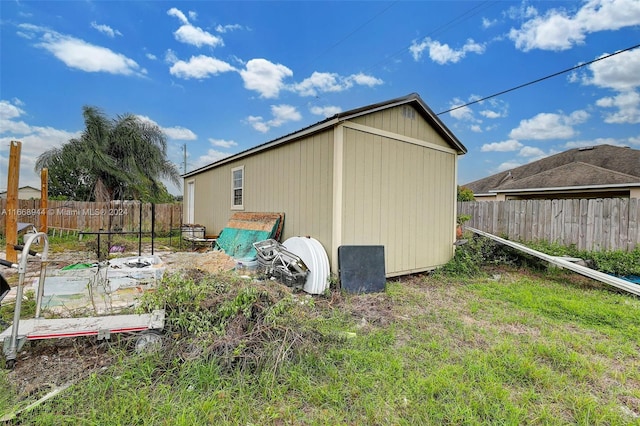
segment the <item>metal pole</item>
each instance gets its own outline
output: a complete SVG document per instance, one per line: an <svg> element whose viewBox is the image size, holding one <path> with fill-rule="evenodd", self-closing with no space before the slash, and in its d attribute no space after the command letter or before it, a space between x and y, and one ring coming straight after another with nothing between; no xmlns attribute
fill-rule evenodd
<svg viewBox="0 0 640 426"><path fill-rule="evenodd" d="M141 200L140 202L139 221L139 239L138 252L138 256L141 256L142 240L142 212L143 204Z"/></svg>
<svg viewBox="0 0 640 426"><path fill-rule="evenodd" d="M154 246L155 226L155 203L152 202L151 205L151 255L154 255Z"/></svg>

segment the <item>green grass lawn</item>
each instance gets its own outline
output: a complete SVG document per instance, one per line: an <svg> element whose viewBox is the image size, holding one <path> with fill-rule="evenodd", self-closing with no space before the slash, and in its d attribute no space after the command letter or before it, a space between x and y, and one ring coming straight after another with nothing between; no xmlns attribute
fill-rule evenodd
<svg viewBox="0 0 640 426"><path fill-rule="evenodd" d="M94 372L54 398L20 415L21 424L48 425L285 425L568 424L640 424L640 299L626 294L617 294L587 279L563 271L541 271L503 267L475 277L428 274L389 281L385 293L362 295L330 294L309 300L301 295L284 297L288 302L267 305L257 292L240 292L224 310L247 319L249 334L268 323L273 337L261 342L262 358L248 350L255 341L240 339L228 347L231 357L203 350L203 356L186 357L187 345L225 339L219 330L209 333L204 324L199 339L186 340L181 332L165 337L170 348L157 354L135 355L118 348L111 354L119 359L107 369ZM0 414L26 405L30 400L16 397L4 371L0 373ZM271 322L251 323L258 311L247 309L260 303ZM220 308L214 317L232 327L231 316L220 317ZM185 316L185 311L172 310L170 315Z"/></svg>

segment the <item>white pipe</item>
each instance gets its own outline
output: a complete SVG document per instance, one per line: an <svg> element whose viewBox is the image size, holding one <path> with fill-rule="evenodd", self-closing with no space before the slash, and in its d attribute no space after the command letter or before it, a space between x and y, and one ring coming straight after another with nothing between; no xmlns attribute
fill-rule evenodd
<svg viewBox="0 0 640 426"><path fill-rule="evenodd" d="M630 282L590 268L576 264L560 257L549 255L530 248L525 246L470 227L464 227L473 232L514 248L542 259L556 265L573 271L588 277L602 282L633 294L640 296L640 286Z"/></svg>

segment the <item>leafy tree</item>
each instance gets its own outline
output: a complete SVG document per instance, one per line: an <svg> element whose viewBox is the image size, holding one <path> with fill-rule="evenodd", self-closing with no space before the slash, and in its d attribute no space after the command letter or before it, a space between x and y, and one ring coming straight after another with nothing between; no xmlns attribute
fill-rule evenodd
<svg viewBox="0 0 640 426"><path fill-rule="evenodd" d="M462 186L458 186L457 189L457 201L474 201L475 199L474 195L472 190L466 187Z"/></svg>
<svg viewBox="0 0 640 426"><path fill-rule="evenodd" d="M45 152L38 157L35 167L37 172L43 168L48 168L50 178L49 191L52 196L64 196L70 199L104 201L119 199L139 199L143 201L165 201L173 198L162 183L160 179L165 178L177 184L179 180L178 168L166 158L167 143L166 137L157 125L141 120L133 114L118 115L115 119L110 119L100 110L95 107L83 106L83 113L85 128L80 137L72 139L60 147L54 148Z"/></svg>

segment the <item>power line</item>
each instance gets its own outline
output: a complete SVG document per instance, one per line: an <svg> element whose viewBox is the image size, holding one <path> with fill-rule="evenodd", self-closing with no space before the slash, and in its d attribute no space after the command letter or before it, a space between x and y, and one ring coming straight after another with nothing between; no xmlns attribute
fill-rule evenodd
<svg viewBox="0 0 640 426"><path fill-rule="evenodd" d="M325 49L317 55L302 66L302 68L313 63L328 52L344 42L349 38L362 29L370 23L386 12L393 6L398 3L399 0L396 0L381 10L376 14L366 21L347 34L339 40Z"/></svg>
<svg viewBox="0 0 640 426"><path fill-rule="evenodd" d="M486 100L523 88L527 86L532 85L557 76L580 68L591 64L634 49L640 47L640 43L633 46L601 57L575 66L546 76L499 92L455 107L438 113L435 115L442 115Z"/></svg>

